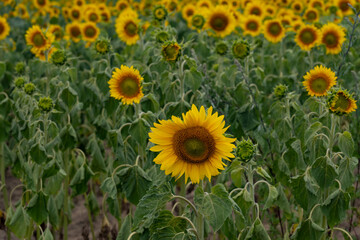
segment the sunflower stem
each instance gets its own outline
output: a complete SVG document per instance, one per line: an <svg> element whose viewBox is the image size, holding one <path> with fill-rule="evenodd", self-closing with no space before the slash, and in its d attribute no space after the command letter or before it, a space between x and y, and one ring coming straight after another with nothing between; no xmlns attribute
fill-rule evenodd
<svg viewBox="0 0 360 240"><path fill-rule="evenodd" d="M3 191L3 195L5 208L7 210L9 206L8 196L8 192L6 187L5 172L6 172L4 152L4 142L1 142L0 145L0 166L1 182L1 186ZM8 229L7 234L7 240L10 240L11 238L11 233Z"/></svg>
<svg viewBox="0 0 360 240"><path fill-rule="evenodd" d="M64 183L64 201L63 218L64 216L63 223L63 239L66 240L68 239L68 196L69 180L69 157L70 153L68 149L65 151L64 162L64 166L66 174L65 180Z"/></svg>
<svg viewBox="0 0 360 240"><path fill-rule="evenodd" d="M284 49L284 45L283 47L284 43L282 42L284 42L283 38L280 42L280 47L279 52L280 50L279 59L279 76L280 80L282 79L284 74L283 73L283 61Z"/></svg>
<svg viewBox="0 0 360 240"><path fill-rule="evenodd" d="M92 237L92 239L96 239L95 235L93 222L92 219L91 211L89 202L87 193L85 191L84 195L85 199L85 205L87 209L88 217L91 231Z"/></svg>

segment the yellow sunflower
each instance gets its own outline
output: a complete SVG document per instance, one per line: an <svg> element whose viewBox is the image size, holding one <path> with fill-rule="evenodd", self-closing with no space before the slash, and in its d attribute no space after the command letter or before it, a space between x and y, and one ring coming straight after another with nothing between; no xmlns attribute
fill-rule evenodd
<svg viewBox="0 0 360 240"><path fill-rule="evenodd" d="M41 60L44 61L46 61L46 58L45 51L36 51L38 52L34 52L35 56ZM48 53L48 62L54 52L58 49L54 47L50 49Z"/></svg>
<svg viewBox="0 0 360 240"><path fill-rule="evenodd" d="M303 11L304 5L303 7L303 2L300 0L296 0L291 4L291 8L292 8L294 12L299 13L301 13Z"/></svg>
<svg viewBox="0 0 360 240"><path fill-rule="evenodd" d="M322 27L321 32L322 36L321 37L321 43L325 45L327 54L337 54L342 51L341 50L342 45L345 40L345 35L344 28L336 24L332 23L328 23Z"/></svg>
<svg viewBox="0 0 360 240"><path fill-rule="evenodd" d="M272 17L274 17L276 13L276 9L273 5L269 5L269 4L265 6L265 16Z"/></svg>
<svg viewBox="0 0 360 240"><path fill-rule="evenodd" d="M255 15L259 17L264 17L265 13L263 5L263 3L259 1L253 1L249 3L248 3L245 8L244 11L244 15L248 15L247 16L251 15Z"/></svg>
<svg viewBox="0 0 360 240"><path fill-rule="evenodd" d="M224 116L218 116L218 113L212 113L213 110L211 106L206 112L203 106L198 110L195 105L192 105L192 109L183 115L183 120L173 115L171 120L160 120L158 125L156 122L149 133L150 141L156 145L149 150L156 152L160 152L153 161L157 164L161 164L161 170L165 170L165 174L170 175L178 179L185 174L185 182L189 177L192 183L198 183L206 177L211 181L211 177L219 174L219 170L223 170L226 165L221 159L230 160L229 158L234 158L232 152L235 147L232 143L237 139L224 137L224 133L229 127L225 127Z"/></svg>
<svg viewBox="0 0 360 240"><path fill-rule="evenodd" d="M254 37L259 35L261 32L261 18L255 15L248 15L250 16L245 16L242 22L241 26L244 32L244 35L250 35Z"/></svg>
<svg viewBox="0 0 360 240"><path fill-rule="evenodd" d="M275 19L276 20L269 20L265 21L264 26L263 33L264 31L264 37L269 41L273 43L275 43L279 42L284 38L285 34L285 30L280 21Z"/></svg>
<svg viewBox="0 0 360 240"><path fill-rule="evenodd" d="M115 8L116 10L120 12L129 7L129 3L125 0L119 0L121 1L117 1Z"/></svg>
<svg viewBox="0 0 360 240"><path fill-rule="evenodd" d="M182 16L187 22L191 21L192 16L195 14L196 10L196 6L190 3L186 4L182 9Z"/></svg>
<svg viewBox="0 0 360 240"><path fill-rule="evenodd" d="M69 11L69 17L70 17L72 21L81 21L83 17L83 13L81 7L75 6L73 6Z"/></svg>
<svg viewBox="0 0 360 240"><path fill-rule="evenodd" d="M140 20L133 15L131 14L120 14L120 15L116 21L115 27L118 35L120 39L126 43L128 45L132 45L136 43L139 39L139 33L138 35L139 29L139 24Z"/></svg>
<svg viewBox="0 0 360 240"><path fill-rule="evenodd" d="M87 22L83 24L82 25L81 27L83 40L90 42L95 42L100 33L100 29L97 27L95 23L91 22Z"/></svg>
<svg viewBox="0 0 360 240"><path fill-rule="evenodd" d="M5 39L8 35L10 31L10 27L8 23L7 22L6 18L5 18L1 16L0 17L0 40L1 40Z"/></svg>
<svg viewBox="0 0 360 240"><path fill-rule="evenodd" d="M354 1L352 0L335 0L335 6L339 8L343 15L349 15L353 13L351 8L350 8L348 4L352 4L350 5L354 6Z"/></svg>
<svg viewBox="0 0 360 240"><path fill-rule="evenodd" d="M332 70L321 65L320 65L311 70L303 77L306 80L302 82L307 91L309 95L314 96L323 96L327 95L327 91L328 91L336 84L336 80L337 78Z"/></svg>
<svg viewBox="0 0 360 240"><path fill-rule="evenodd" d="M84 20L86 21L90 21L96 23L101 21L101 12L97 9L91 9L87 11L86 11L84 15Z"/></svg>
<svg viewBox="0 0 360 240"><path fill-rule="evenodd" d="M338 115L342 115L347 114L356 110L357 109L356 100L345 90L340 90L334 91L331 93L327 101L330 110L336 114Z"/></svg>
<svg viewBox="0 0 360 240"><path fill-rule="evenodd" d="M50 25L48 31L52 33L55 37L55 41L56 39L57 41L62 39L64 35L64 33L62 27L59 25Z"/></svg>
<svg viewBox="0 0 360 240"><path fill-rule="evenodd" d="M305 12L303 18L304 16L304 19L308 22L312 22L310 23L317 22L319 19L319 13L317 9L313 8L308 8Z"/></svg>
<svg viewBox="0 0 360 240"><path fill-rule="evenodd" d="M137 69L133 68L133 66L129 67L122 65L121 64L121 68L116 68L113 73L112 77L108 82L110 89L110 96L118 100L121 100L123 104L127 104L129 105L133 103L139 103L143 96L141 83L143 79Z"/></svg>
<svg viewBox="0 0 360 240"><path fill-rule="evenodd" d="M316 0L311 0L310 4L309 2L310 7L320 9L318 10L322 10L324 6L324 1Z"/></svg>
<svg viewBox="0 0 360 240"><path fill-rule="evenodd" d="M27 9L25 5L21 3L20 3L16 5L14 13L15 16L25 19L29 18L29 15Z"/></svg>
<svg viewBox="0 0 360 240"><path fill-rule="evenodd" d="M309 25L303 25L297 32L297 33L295 37L295 41L302 50L307 51L308 51L319 43L321 35L321 33L315 26Z"/></svg>
<svg viewBox="0 0 360 240"><path fill-rule="evenodd" d="M30 28L26 31L25 38L28 45L32 46L32 49L31 49L33 53L44 51L50 48L52 43L55 39L54 35L48 31L44 34L42 30L38 25L35 25Z"/></svg>
<svg viewBox="0 0 360 240"><path fill-rule="evenodd" d="M69 35L73 42L79 42L81 39L81 24L77 22L73 22L66 25L66 33Z"/></svg>
<svg viewBox="0 0 360 240"><path fill-rule="evenodd" d="M48 6L49 2L48 0L33 0L33 4L34 4L36 8L40 9L44 9Z"/></svg>
<svg viewBox="0 0 360 240"><path fill-rule="evenodd" d="M198 0L196 4L197 8L203 8L209 10L214 7L213 6L213 5L211 1L209 0L200 0L199 2Z"/></svg>
<svg viewBox="0 0 360 240"><path fill-rule="evenodd" d="M77 6L81 7L85 5L86 4L85 0L74 0L74 4Z"/></svg>
<svg viewBox="0 0 360 240"><path fill-rule="evenodd" d="M232 33L234 30L236 26L236 22L234 17L229 10L229 8L222 6L218 5L209 11L205 28L213 30L216 34L218 36L223 38L224 37Z"/></svg>

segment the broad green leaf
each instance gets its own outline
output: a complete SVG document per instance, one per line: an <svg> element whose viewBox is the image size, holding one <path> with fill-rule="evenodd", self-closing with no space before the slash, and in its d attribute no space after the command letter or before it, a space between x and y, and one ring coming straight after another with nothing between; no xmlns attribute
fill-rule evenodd
<svg viewBox="0 0 360 240"><path fill-rule="evenodd" d="M355 179L354 174L354 168L355 170L358 163L358 159L354 157L352 158L347 158L340 160L340 163L338 171L339 173L339 181L341 182L342 186L343 189L345 190L350 187L351 187Z"/></svg>
<svg viewBox="0 0 360 240"><path fill-rule="evenodd" d="M102 152L100 148L95 134L92 134L92 135L87 146L87 150L91 155L92 156L91 167L92 171L97 172L106 172L107 170L105 163L105 160L102 154Z"/></svg>
<svg viewBox="0 0 360 240"><path fill-rule="evenodd" d="M343 132L345 133L340 134L339 139L339 140L338 144L341 151L348 157L352 157L354 150L354 142L352 138L351 133L347 131Z"/></svg>
<svg viewBox="0 0 360 240"><path fill-rule="evenodd" d="M7 211L7 215L6 224L7 226L11 231L13 233L19 238L25 238L31 226L30 223L30 218L21 205L20 204L12 215L12 213L11 207L10 209L9 207L10 211Z"/></svg>
<svg viewBox="0 0 360 240"><path fill-rule="evenodd" d="M117 191L116 184L113 179L112 177L107 177L102 183L100 187L100 189L108 194L108 198L109 197L113 199L117 199Z"/></svg>
<svg viewBox="0 0 360 240"><path fill-rule="evenodd" d="M122 169L118 171L117 176L119 177L121 186L122 186L123 191L125 191L126 198L132 203L136 205L137 205L139 201L145 194L151 186L152 182L149 176L145 173L143 169L136 165L135 166Z"/></svg>
<svg viewBox="0 0 360 240"><path fill-rule="evenodd" d="M299 139L293 138L291 139L289 139L286 143L286 145L288 149L286 153L284 155L284 159L287 163L290 169L296 169L294 168L301 169L305 169L306 165L304 161L302 148L301 147L301 142Z"/></svg>
<svg viewBox="0 0 360 240"><path fill-rule="evenodd" d="M291 179L291 184L290 184L292 191L291 191L296 201L300 206L306 210L307 210L310 205L312 205L312 204L316 198L316 195L307 189L305 179L304 181L304 176L297 176Z"/></svg>
<svg viewBox="0 0 360 240"><path fill-rule="evenodd" d="M225 188L223 184L218 184L211 188L211 193L204 192L202 188L198 187L195 192L194 201L200 213L203 214L213 228L215 232L219 230L224 223L227 218L231 215L232 209L232 203Z"/></svg>
<svg viewBox="0 0 360 240"><path fill-rule="evenodd" d="M269 186L268 187L268 196L263 209L266 209L272 206L272 205L277 198L278 196L278 192L276 188L277 187L275 187L271 185Z"/></svg>
<svg viewBox="0 0 360 240"><path fill-rule="evenodd" d="M75 130L72 125L68 123L64 128L60 131L61 145L63 149L71 149L75 147L77 143L77 136Z"/></svg>
<svg viewBox="0 0 360 240"><path fill-rule="evenodd" d="M260 219L258 217L254 222L247 234L245 238L245 239L258 240L270 240L270 238Z"/></svg>
<svg viewBox="0 0 360 240"><path fill-rule="evenodd" d="M326 157L321 157L316 160L312 166L311 172L313 177L314 177L319 185L322 189L329 187L333 182L337 176L338 174L334 165L331 161L331 160Z"/></svg>
<svg viewBox="0 0 360 240"><path fill-rule="evenodd" d="M305 221L300 224L300 225L296 230L292 238L292 239L299 240L305 240L303 239L310 240L317 240L321 239L321 237L324 231L320 226L315 223L310 219L306 219Z"/></svg>
<svg viewBox="0 0 360 240"><path fill-rule="evenodd" d="M88 189L87 182L88 184L88 182L94 174L90 168L86 165L82 165L80 168L78 168L70 183L70 186L73 190L72 195L74 196L85 193Z"/></svg>
<svg viewBox="0 0 360 240"><path fill-rule="evenodd" d="M47 219L48 215L47 207L47 203L48 197L44 195L44 193L40 191L35 195L32 197L28 205L27 206L26 210L28 214L36 223L40 225L41 224Z"/></svg>
<svg viewBox="0 0 360 240"><path fill-rule="evenodd" d="M60 221L58 213L58 208L57 208L55 200L53 196L50 196L48 200L47 209L49 216L49 220L53 227L55 227L57 229L59 226Z"/></svg>
<svg viewBox="0 0 360 240"><path fill-rule="evenodd" d="M346 216L347 211L349 207L350 195L338 189L329 195L327 199L326 199L321 207L321 209L324 214L327 218L328 224L331 227L333 227L341 222Z"/></svg>
<svg viewBox="0 0 360 240"><path fill-rule="evenodd" d="M47 156L45 148L41 145L39 144L41 143L37 143L32 146L30 151L30 155L33 161L37 163L38 164L42 164L46 162L47 160Z"/></svg>
<svg viewBox="0 0 360 240"><path fill-rule="evenodd" d="M116 240L121 240L128 239L128 237L131 233L131 215L127 215L123 223L122 224L118 234Z"/></svg>
<svg viewBox="0 0 360 240"><path fill-rule="evenodd" d="M244 176L244 169L240 167L240 168L235 169L232 171L231 172L231 177L233 184L237 187L241 187L242 185L242 180Z"/></svg>
<svg viewBox="0 0 360 240"><path fill-rule="evenodd" d="M40 239L43 240L54 240L53 236L49 228L46 228L43 235L42 235Z"/></svg>
<svg viewBox="0 0 360 240"><path fill-rule="evenodd" d="M276 187L278 192L278 196L276 202L276 203L283 211L286 215L290 217L291 215L291 210L289 201L286 196L284 192L284 188L282 187L281 183L278 183Z"/></svg>
<svg viewBox="0 0 360 240"><path fill-rule="evenodd" d="M196 91L201 85L202 81L202 77L201 73L194 68L193 67L189 70L186 70L185 73L185 77L184 75L185 80L185 84L189 86L193 92L197 92Z"/></svg>
<svg viewBox="0 0 360 240"><path fill-rule="evenodd" d="M92 190L88 196L89 206L89 207L92 214L92 215L96 216L99 213L100 209L99 204L95 195L93 191Z"/></svg>
<svg viewBox="0 0 360 240"><path fill-rule="evenodd" d="M310 127L311 128L306 129L304 137L305 141L306 146L307 145L309 141L313 138L318 131L321 130L322 126L323 126L322 123L318 122L313 123Z"/></svg>
<svg viewBox="0 0 360 240"><path fill-rule="evenodd" d="M129 133L141 146L145 146L148 134L148 130L147 123L144 119L140 118L138 118L132 123L129 129Z"/></svg>
<svg viewBox="0 0 360 240"><path fill-rule="evenodd" d="M77 92L69 86L67 86L67 87L63 89L59 95L59 105L66 111L70 112L74 105L76 104L77 100Z"/></svg>

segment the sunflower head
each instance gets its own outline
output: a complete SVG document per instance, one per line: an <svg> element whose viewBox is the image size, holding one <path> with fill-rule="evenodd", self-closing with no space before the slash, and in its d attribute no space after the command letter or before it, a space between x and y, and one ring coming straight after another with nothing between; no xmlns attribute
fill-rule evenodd
<svg viewBox="0 0 360 240"><path fill-rule="evenodd" d="M228 127L224 127L225 123L222 116L218 116L218 113L213 114L211 106L206 113L204 106L202 106L199 111L194 104L191 110L184 114L182 121L179 117L172 116L171 120L161 120L159 124L155 123L149 134L149 141L156 145L149 150L161 153L153 160L157 164L161 164L161 170L165 170L165 174L170 175L178 179L185 174L185 180L191 179L192 183L199 183L205 176L210 180L212 176L219 175L219 170L223 170L225 165L221 159L229 160L235 156L231 152L235 147L232 143L235 139L225 137L224 134Z"/></svg>
<svg viewBox="0 0 360 240"><path fill-rule="evenodd" d="M118 100L121 100L123 104L127 104L129 105L133 103L139 103L143 95L141 83L143 79L137 69L133 68L133 66L129 67L123 65L119 68L116 68L112 76L108 83L110 88L110 96Z"/></svg>
<svg viewBox="0 0 360 240"><path fill-rule="evenodd" d="M281 41L285 35L285 30L280 21L278 20L266 20L264 24L264 37L269 41L273 43L276 43Z"/></svg>
<svg viewBox="0 0 360 240"><path fill-rule="evenodd" d="M139 38L139 24L140 20L137 17L136 13L131 13L134 11L130 11L124 10L122 14L120 14L116 21L115 28L116 26L116 31L120 39L126 43L128 45L132 45L136 43Z"/></svg>
<svg viewBox="0 0 360 240"><path fill-rule="evenodd" d="M212 9L211 9L208 15L206 24L206 28L211 30L215 32L216 36L223 37L224 37L232 33L236 26L236 21L233 14L229 10L227 7L219 5Z"/></svg>
<svg viewBox="0 0 360 240"><path fill-rule="evenodd" d="M50 60L53 64L57 66L61 66L64 65L67 59L67 57L65 51L63 50L57 49L59 50L54 51L51 56Z"/></svg>
<svg viewBox="0 0 360 240"><path fill-rule="evenodd" d="M173 41L169 41L171 42L166 42L162 45L162 49L161 53L162 53L164 60L171 62L173 62L177 60L179 58L180 54L181 48L179 44Z"/></svg>
<svg viewBox="0 0 360 240"><path fill-rule="evenodd" d="M216 53L220 55L225 55L228 51L228 46L226 42L222 41L221 41L217 43L215 49Z"/></svg>
<svg viewBox="0 0 360 240"><path fill-rule="evenodd" d="M250 35L254 37L260 34L261 32L261 18L255 15L248 15L250 16L246 16L241 26L244 32L244 35Z"/></svg>
<svg viewBox="0 0 360 240"><path fill-rule="evenodd" d="M50 48L52 43L55 39L55 36L51 33L49 31L45 33L43 31L38 25L35 25L30 28L27 31L25 36L27 44L31 46L32 46L32 52L34 53L44 51Z"/></svg>
<svg viewBox="0 0 360 240"><path fill-rule="evenodd" d="M249 55L250 53L250 46L248 42L243 40L238 40L234 42L232 46L232 52L234 57L238 59L243 59Z"/></svg>
<svg viewBox="0 0 360 240"><path fill-rule="evenodd" d="M81 27L83 39L89 42L94 42L96 40L100 33L100 29L97 27L95 23L91 22L87 22L83 24L82 25L82 29Z"/></svg>
<svg viewBox="0 0 360 240"><path fill-rule="evenodd" d="M161 5L157 5L159 6L155 6L153 10L153 15L154 19L155 19L159 21L161 21L165 20L168 14L167 9L163 6Z"/></svg>
<svg viewBox="0 0 360 240"><path fill-rule="evenodd" d="M236 156L242 161L247 162L251 160L255 153L256 147L250 139L247 140L243 139L238 143L238 144L236 148Z"/></svg>
<svg viewBox="0 0 360 240"><path fill-rule="evenodd" d="M195 28L200 30L201 29L202 29L204 25L206 20L205 19L203 15L199 14L196 14L192 16L191 21L191 26Z"/></svg>
<svg viewBox="0 0 360 240"><path fill-rule="evenodd" d="M288 90L288 86L287 85L279 84L277 85L276 85L273 91L274 92L274 96L278 99L283 99L286 95Z"/></svg>
<svg viewBox="0 0 360 240"><path fill-rule="evenodd" d="M332 70L321 65L320 65L309 71L304 77L305 81L303 81L303 84L306 89L307 90L309 95L314 96L323 96L327 95L327 92L336 84L336 80L337 78Z"/></svg>
<svg viewBox="0 0 360 240"><path fill-rule="evenodd" d="M342 45L345 40L345 34L344 29L340 26L336 24L332 23L327 23L329 24L324 25L321 30L321 43L325 45L327 54L337 54L341 52L341 49Z"/></svg>
<svg viewBox="0 0 360 240"><path fill-rule="evenodd" d="M51 111L53 107L53 102L51 98L49 97L43 97L39 99L38 106L40 109L42 111L46 113Z"/></svg>
<svg viewBox="0 0 360 240"><path fill-rule="evenodd" d="M163 43L169 40L170 36L169 36L168 32L164 31L160 31L156 34L155 38L157 42L162 43Z"/></svg>
<svg viewBox="0 0 360 240"><path fill-rule="evenodd" d="M26 66L24 62L17 62L15 66L15 69L16 73L21 74L23 74L25 71Z"/></svg>
<svg viewBox="0 0 360 240"><path fill-rule="evenodd" d="M295 37L295 41L302 50L307 51L308 51L319 43L321 33L320 32L315 26L309 25L303 25L298 31Z"/></svg>
<svg viewBox="0 0 360 240"><path fill-rule="evenodd" d="M24 90L26 94L31 95L35 92L35 85L32 83L28 83L24 85Z"/></svg>
<svg viewBox="0 0 360 240"><path fill-rule="evenodd" d="M111 48L110 40L108 39L103 38L101 39L96 40L95 45L94 43L94 47L97 53L101 54L105 54L109 52Z"/></svg>
<svg viewBox="0 0 360 240"><path fill-rule="evenodd" d="M9 24L7 22L6 18L5 18L1 16L0 17L0 40L2 40L6 38L9 34L10 30Z"/></svg>
<svg viewBox="0 0 360 240"><path fill-rule="evenodd" d="M337 90L333 90L329 95L329 96L327 100L327 104L331 112L340 116L357 110L356 100L354 100L353 96L349 94L346 90L339 89Z"/></svg>
<svg viewBox="0 0 360 240"><path fill-rule="evenodd" d="M17 88L22 88L23 87L25 83L25 79L23 77L19 77L15 79L14 83Z"/></svg>

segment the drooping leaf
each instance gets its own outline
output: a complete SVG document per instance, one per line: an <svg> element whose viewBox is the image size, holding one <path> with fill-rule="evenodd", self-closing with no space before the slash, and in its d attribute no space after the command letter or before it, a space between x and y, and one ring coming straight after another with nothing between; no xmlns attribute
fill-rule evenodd
<svg viewBox="0 0 360 240"><path fill-rule="evenodd" d="M19 238L25 238L31 226L30 223L30 218L24 209L21 205L20 205L16 208L15 213L9 212L12 211L10 207L10 211L7 211L7 215L6 224L7 226L11 231L13 233Z"/></svg>
<svg viewBox="0 0 360 240"><path fill-rule="evenodd" d="M331 160L326 157L321 157L316 160L312 166L311 172L313 177L314 177L321 188L326 188L330 186L332 186L331 185L338 174L334 165Z"/></svg>
<svg viewBox="0 0 360 240"><path fill-rule="evenodd" d="M317 240L321 239L321 237L324 231L320 226L315 223L310 219L306 219L305 221L300 224L296 230L292 238L292 239L299 240L305 240L303 239L310 240Z"/></svg>
<svg viewBox="0 0 360 240"><path fill-rule="evenodd" d="M30 155L33 161L37 163L37 164L41 164L46 162L47 160L47 156L45 148L41 145L39 144L41 143L37 143L32 146L30 151Z"/></svg>
<svg viewBox="0 0 360 240"><path fill-rule="evenodd" d="M92 134L92 135L87 146L87 151L90 152L91 156L92 156L91 167L92 171L97 172L106 172L107 169L105 164L105 160L102 154L102 152L100 148L95 134Z"/></svg>
<svg viewBox="0 0 360 240"><path fill-rule="evenodd" d="M148 131L147 122L143 119L142 118L138 118L132 123L129 129L129 133L141 146L145 146L148 134L147 135Z"/></svg>
<svg viewBox="0 0 360 240"><path fill-rule="evenodd" d="M269 187L268 185L268 196L266 201L264 205L264 209L266 209L272 206L272 205L277 198L278 196L278 192L275 186L270 185Z"/></svg>
<svg viewBox="0 0 360 240"><path fill-rule="evenodd" d="M100 187L101 190L107 193L109 198L116 199L117 197L117 192L116 183L115 183L113 178L111 177L107 177L102 183Z"/></svg>
<svg viewBox="0 0 360 240"><path fill-rule="evenodd" d="M119 240L128 239L128 238L131 233L131 215L127 215L124 221L121 226L120 230L117 236L116 240Z"/></svg>
<svg viewBox="0 0 360 240"><path fill-rule="evenodd" d="M291 179L291 191L296 201L302 208L307 209L316 199L316 195L307 189L305 179L304 181L304 176L300 175L302 176L297 176Z"/></svg>
<svg viewBox="0 0 360 240"><path fill-rule="evenodd" d="M270 240L270 238L260 219L258 217L254 222L247 234L245 238L245 239L258 240Z"/></svg>
<svg viewBox="0 0 360 240"><path fill-rule="evenodd" d="M44 195L45 194L41 191L40 191L32 197L28 205L27 206L26 211L31 218L38 224L40 225L41 224L46 220L48 216L47 203L48 197Z"/></svg>
<svg viewBox="0 0 360 240"><path fill-rule="evenodd" d="M342 186L342 188L346 190L348 188L352 185L355 179L354 174L354 170L356 167L358 163L358 159L354 157L352 158L346 158L341 160L338 171L339 173L339 181L341 182Z"/></svg>
<svg viewBox="0 0 360 240"><path fill-rule="evenodd" d="M339 223L346 217L346 211L348 210L349 206L350 196L349 194L342 191L342 190L338 189L328 196L328 198L326 199L321 207L321 209L324 214L327 218L328 224L331 227L333 227Z"/></svg>
<svg viewBox="0 0 360 240"><path fill-rule="evenodd" d="M85 164L78 168L70 183L70 186L73 190L72 195L74 196L82 194L86 192L88 188L87 184L88 182L94 174L90 168Z"/></svg>
<svg viewBox="0 0 360 240"><path fill-rule="evenodd" d="M350 132L346 131L342 133L341 133L339 137L339 141L338 144L340 149L347 157L351 158L353 154L354 150L354 142Z"/></svg>

